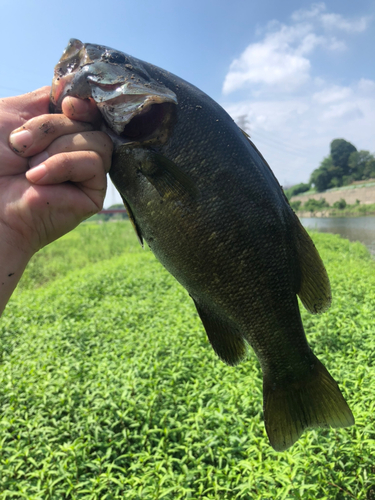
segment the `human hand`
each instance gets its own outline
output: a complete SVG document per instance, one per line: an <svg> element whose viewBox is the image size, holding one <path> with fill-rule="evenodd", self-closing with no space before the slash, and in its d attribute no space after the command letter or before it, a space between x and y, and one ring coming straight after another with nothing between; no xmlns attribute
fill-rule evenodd
<svg viewBox="0 0 375 500"><path fill-rule="evenodd" d="M97 212L102 208L106 190L106 174L110 168L112 149L112 141L104 132L94 131L94 127L100 119L96 105L91 101L83 101L76 98L68 97L62 103L62 114L48 115L50 87L45 87L34 92L20 96L0 100L0 233L2 243L10 246L16 252L22 252L30 258L36 251L74 228L83 220Z"/></svg>

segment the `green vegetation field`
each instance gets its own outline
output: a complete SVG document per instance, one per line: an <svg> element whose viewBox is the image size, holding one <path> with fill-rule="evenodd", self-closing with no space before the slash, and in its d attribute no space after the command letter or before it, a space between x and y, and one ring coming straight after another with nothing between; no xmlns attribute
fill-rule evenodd
<svg viewBox="0 0 375 500"><path fill-rule="evenodd" d="M147 499L238 499L375 500L375 265L365 248L332 235L312 234L331 276L334 300L330 312L318 317L302 312L309 342L337 380L355 415L357 425L349 429L308 431L288 452L276 453L268 444L262 418L262 382L259 364L252 351L244 363L235 368L226 366L213 353L188 295L148 252L140 248L128 222L101 224L86 224L39 253L31 264L0 322L0 403L0 499Z"/></svg>

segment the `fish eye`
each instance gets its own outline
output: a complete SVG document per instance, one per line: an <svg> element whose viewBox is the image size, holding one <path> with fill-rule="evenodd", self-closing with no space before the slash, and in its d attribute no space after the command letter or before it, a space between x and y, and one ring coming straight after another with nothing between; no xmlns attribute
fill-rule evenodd
<svg viewBox="0 0 375 500"><path fill-rule="evenodd" d="M119 52L113 51L106 51L103 57L102 58L111 63L120 64L124 63L126 59L125 55Z"/></svg>

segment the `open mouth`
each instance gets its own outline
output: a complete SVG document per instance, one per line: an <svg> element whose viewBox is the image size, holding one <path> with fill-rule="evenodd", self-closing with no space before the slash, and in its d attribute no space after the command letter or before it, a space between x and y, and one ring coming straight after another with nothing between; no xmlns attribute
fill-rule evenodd
<svg viewBox="0 0 375 500"><path fill-rule="evenodd" d="M156 136L168 119L173 113L175 105L171 103L162 103L158 104L153 104L133 117L124 128L122 135L136 141L141 141L147 139L147 138Z"/></svg>
<svg viewBox="0 0 375 500"><path fill-rule="evenodd" d="M143 142L164 143L168 138L175 119L175 103L171 102L164 102L156 96L141 96L143 95L129 96L124 95L102 103L97 103L100 110L110 130L106 130L116 142L122 143L127 142Z"/></svg>

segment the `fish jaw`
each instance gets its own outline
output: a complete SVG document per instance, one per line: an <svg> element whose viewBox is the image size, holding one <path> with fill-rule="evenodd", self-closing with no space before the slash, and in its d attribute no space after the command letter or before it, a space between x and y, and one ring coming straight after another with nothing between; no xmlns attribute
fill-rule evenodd
<svg viewBox="0 0 375 500"><path fill-rule="evenodd" d="M71 38L59 61L54 69L54 76L52 81L52 85L50 99L50 112L61 112L61 104L64 97L68 95L79 95L82 99L90 97L89 88L86 86L81 84L80 89L77 88L76 77L78 68L83 69L83 67L91 61L84 61L87 55L84 49L84 45L81 41ZM73 82L75 85L74 92L72 92Z"/></svg>
<svg viewBox="0 0 375 500"><path fill-rule="evenodd" d="M178 103L176 93L152 79L139 61L127 55L104 46L83 43L76 39L71 39L61 58L55 67L52 85L50 112L61 112L62 99L69 95L83 99L91 98L96 102L105 122L103 130L109 133L116 143L128 142L126 136L130 129L125 130L128 124L136 117L150 113L155 105L167 104L172 105L165 108L167 113ZM162 123L165 113L157 113ZM144 135L149 136L149 130Z"/></svg>

